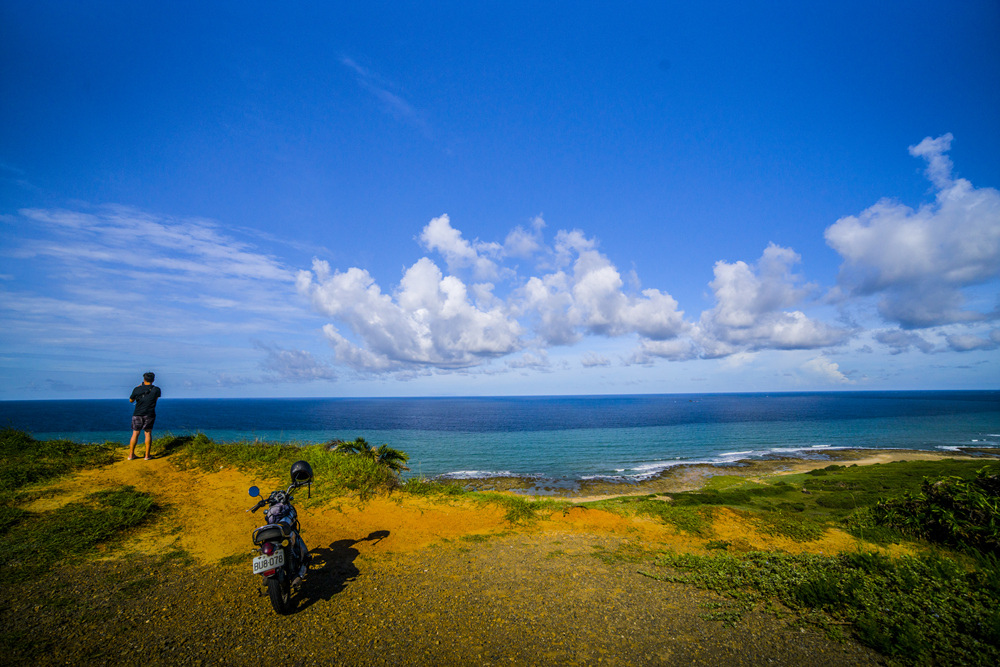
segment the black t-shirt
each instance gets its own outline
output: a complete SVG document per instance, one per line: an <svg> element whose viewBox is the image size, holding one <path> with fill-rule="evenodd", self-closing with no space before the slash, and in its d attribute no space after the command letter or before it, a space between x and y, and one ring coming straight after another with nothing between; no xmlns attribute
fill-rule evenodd
<svg viewBox="0 0 1000 667"><path fill-rule="evenodd" d="M155 409L156 403L161 394L160 388L153 385L148 385L142 384L133 389L130 399L135 401L135 408L132 416L155 416Z"/></svg>

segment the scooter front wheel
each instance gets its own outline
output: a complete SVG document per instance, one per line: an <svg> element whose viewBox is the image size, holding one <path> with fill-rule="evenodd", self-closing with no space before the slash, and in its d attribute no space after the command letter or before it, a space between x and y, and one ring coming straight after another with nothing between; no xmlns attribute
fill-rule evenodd
<svg viewBox="0 0 1000 667"><path fill-rule="evenodd" d="M290 607L290 588L286 582L279 581L277 577L267 579L268 592L270 601L275 611L279 614L286 614Z"/></svg>

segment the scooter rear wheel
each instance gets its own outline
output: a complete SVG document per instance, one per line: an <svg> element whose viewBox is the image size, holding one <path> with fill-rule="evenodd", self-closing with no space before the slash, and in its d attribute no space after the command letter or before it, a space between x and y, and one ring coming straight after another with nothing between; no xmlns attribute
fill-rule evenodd
<svg viewBox="0 0 1000 667"><path fill-rule="evenodd" d="M267 579L268 591L270 601L275 611L279 614L286 614L290 607L290 588L287 583L283 583L276 577Z"/></svg>

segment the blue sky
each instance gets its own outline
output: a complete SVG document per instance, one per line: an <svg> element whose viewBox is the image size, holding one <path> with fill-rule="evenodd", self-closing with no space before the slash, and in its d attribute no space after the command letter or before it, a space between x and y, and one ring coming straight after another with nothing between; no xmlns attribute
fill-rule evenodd
<svg viewBox="0 0 1000 667"><path fill-rule="evenodd" d="M1000 368L1000 8L995 1L962 2L572 3L128 3L0 2L0 399L119 397L151 369L168 397L374 396L997 388Z"/></svg>

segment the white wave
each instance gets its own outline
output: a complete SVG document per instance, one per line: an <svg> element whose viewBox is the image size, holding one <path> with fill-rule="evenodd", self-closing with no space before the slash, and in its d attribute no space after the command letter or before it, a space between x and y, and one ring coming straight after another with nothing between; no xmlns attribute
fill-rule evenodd
<svg viewBox="0 0 1000 667"><path fill-rule="evenodd" d="M452 479L474 479L498 477L530 477L533 475L522 475L516 474L510 471L494 471L472 470L464 470L460 471L453 471L442 474L438 477Z"/></svg>
<svg viewBox="0 0 1000 667"><path fill-rule="evenodd" d="M753 455L757 452L754 450L746 450L748 451L733 452L723 453L719 455L723 457L742 456Z"/></svg>

